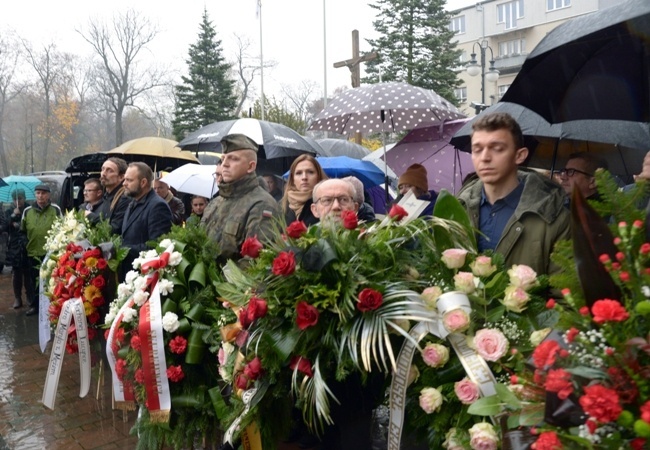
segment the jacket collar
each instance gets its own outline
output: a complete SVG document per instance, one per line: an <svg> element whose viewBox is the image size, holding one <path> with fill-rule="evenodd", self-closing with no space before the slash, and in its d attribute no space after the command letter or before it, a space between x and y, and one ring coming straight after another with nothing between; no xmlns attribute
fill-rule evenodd
<svg viewBox="0 0 650 450"><path fill-rule="evenodd" d="M237 180L229 183L223 183L219 184L219 195L224 198L237 197L241 196L251 191L257 187L259 187L259 182L257 178L256 172L252 172Z"/></svg>

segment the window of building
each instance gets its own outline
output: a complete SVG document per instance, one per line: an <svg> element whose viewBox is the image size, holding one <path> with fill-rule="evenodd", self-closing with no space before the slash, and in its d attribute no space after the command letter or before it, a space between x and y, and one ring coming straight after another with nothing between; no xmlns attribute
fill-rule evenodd
<svg viewBox="0 0 650 450"><path fill-rule="evenodd" d="M520 19L524 17L524 4L523 0L515 0L497 5L497 23L501 23L505 24L505 29L512 29L517 27L517 19Z"/></svg>
<svg viewBox="0 0 650 450"><path fill-rule="evenodd" d="M465 33L465 15L457 17L451 19L450 25L449 27L451 31L455 32L455 34L460 34Z"/></svg>
<svg viewBox="0 0 650 450"><path fill-rule="evenodd" d="M552 11L558 9L565 8L571 6L571 0L547 0L547 11Z"/></svg>
<svg viewBox="0 0 650 450"><path fill-rule="evenodd" d="M517 39L515 40L507 41L499 43L498 48L498 55L501 57L506 57L515 55L519 55L525 53L525 39Z"/></svg>
<svg viewBox="0 0 650 450"><path fill-rule="evenodd" d="M461 87L459 88L455 88L454 90L454 94L456 98L459 102L463 103L467 101L467 88L465 87Z"/></svg>
<svg viewBox="0 0 650 450"><path fill-rule="evenodd" d="M503 97L510 86L510 84L506 84L508 85L499 85L498 88L498 100L501 100L502 96Z"/></svg>

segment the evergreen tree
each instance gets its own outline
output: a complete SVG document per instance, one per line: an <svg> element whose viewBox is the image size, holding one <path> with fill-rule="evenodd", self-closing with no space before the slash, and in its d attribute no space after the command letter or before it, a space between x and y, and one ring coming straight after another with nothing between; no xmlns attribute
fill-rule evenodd
<svg viewBox="0 0 650 450"><path fill-rule="evenodd" d="M308 124L295 113L289 110L285 105L280 102L273 96L269 97L265 95L265 121L277 123L287 126L302 135L305 134ZM259 99L254 102L251 112L251 117L257 119L261 119L261 104Z"/></svg>
<svg viewBox="0 0 650 450"><path fill-rule="evenodd" d="M188 64L189 76L182 76L182 84L176 86L177 102L173 122L173 133L177 140L182 140L188 133L213 122L232 119L237 105L237 100L234 90L234 81L228 77L231 66L222 55L221 41L216 39L216 31L208 17L207 10L204 9L203 17L197 42L190 46Z"/></svg>
<svg viewBox="0 0 650 450"><path fill-rule="evenodd" d="M455 33L449 29L451 15L444 8L446 0L377 0L371 7L377 11L377 19L372 23L380 37L367 41L380 57L366 63L367 76L362 81L366 83L378 83L380 73L382 81L402 81L417 86L433 90L451 102L457 103L453 90L461 84L453 69L457 66L461 52L452 41Z"/></svg>

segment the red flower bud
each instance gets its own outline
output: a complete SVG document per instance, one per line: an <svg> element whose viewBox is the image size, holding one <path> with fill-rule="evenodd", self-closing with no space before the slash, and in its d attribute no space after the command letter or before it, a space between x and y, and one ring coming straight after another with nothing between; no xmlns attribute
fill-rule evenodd
<svg viewBox="0 0 650 450"><path fill-rule="evenodd" d="M556 302L555 300L551 298L546 303L546 308L548 309L552 309L556 306Z"/></svg>

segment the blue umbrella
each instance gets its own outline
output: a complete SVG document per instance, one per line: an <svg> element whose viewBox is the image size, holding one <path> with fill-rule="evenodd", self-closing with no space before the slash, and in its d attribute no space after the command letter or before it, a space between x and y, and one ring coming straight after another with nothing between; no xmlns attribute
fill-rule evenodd
<svg viewBox="0 0 650 450"><path fill-rule="evenodd" d="M331 178L343 178L349 176L353 176L359 179L363 184L365 188L370 188L382 184L385 180L385 175L373 162L351 158L347 156L338 156L334 157L318 157L316 158L327 175ZM289 172L284 173L284 179L288 179Z"/></svg>
<svg viewBox="0 0 650 450"><path fill-rule="evenodd" d="M2 180L6 185L0 186L0 202L5 202L9 203L13 201L12 194L15 191L20 190L24 191L26 200L31 200L35 199L34 188L43 182L35 176L25 175L26 176L17 175L12 175L2 178Z"/></svg>

